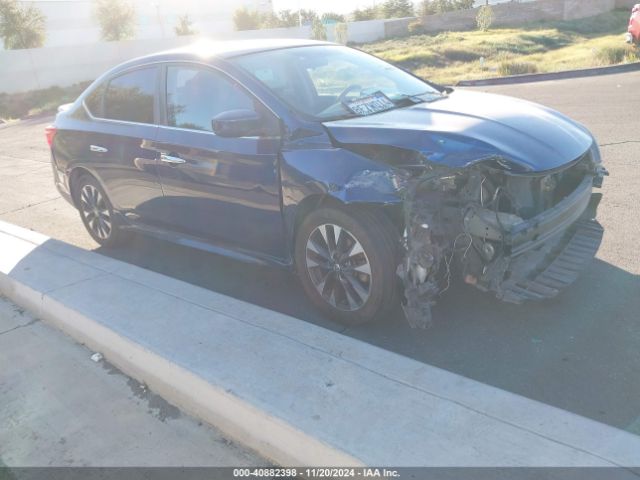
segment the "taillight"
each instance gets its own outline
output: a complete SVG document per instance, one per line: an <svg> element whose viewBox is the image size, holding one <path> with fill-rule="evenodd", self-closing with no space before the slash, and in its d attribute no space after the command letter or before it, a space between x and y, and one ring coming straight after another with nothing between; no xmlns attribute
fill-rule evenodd
<svg viewBox="0 0 640 480"><path fill-rule="evenodd" d="M53 143L55 135L57 130L55 126L51 125L50 125L45 128L45 133L48 145L51 147Z"/></svg>

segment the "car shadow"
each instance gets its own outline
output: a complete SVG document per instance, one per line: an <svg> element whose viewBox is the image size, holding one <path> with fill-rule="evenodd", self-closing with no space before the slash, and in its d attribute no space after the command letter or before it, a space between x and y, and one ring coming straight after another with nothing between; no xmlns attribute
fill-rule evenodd
<svg viewBox="0 0 640 480"><path fill-rule="evenodd" d="M224 294L302 319L425 363L618 427L640 432L640 347L640 277L597 259L574 285L554 300L516 305L501 303L491 296L462 284L453 284L434 309L434 323L428 330L414 329L407 324L400 306L384 321L353 328L346 328L320 315L307 300L295 275L286 270L249 264L136 235L127 250L98 248L97 252Z"/></svg>

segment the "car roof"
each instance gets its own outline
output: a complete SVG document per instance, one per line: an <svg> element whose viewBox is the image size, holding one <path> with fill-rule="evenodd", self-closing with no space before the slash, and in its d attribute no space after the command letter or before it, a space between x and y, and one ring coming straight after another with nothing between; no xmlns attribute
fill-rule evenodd
<svg viewBox="0 0 640 480"><path fill-rule="evenodd" d="M186 46L159 52L129 60L115 68L111 73L141 65L155 62L178 61L208 61L218 58L228 58L241 55L279 49L308 46L327 45L334 45L329 42L301 39L270 39L248 40L222 41L204 39Z"/></svg>

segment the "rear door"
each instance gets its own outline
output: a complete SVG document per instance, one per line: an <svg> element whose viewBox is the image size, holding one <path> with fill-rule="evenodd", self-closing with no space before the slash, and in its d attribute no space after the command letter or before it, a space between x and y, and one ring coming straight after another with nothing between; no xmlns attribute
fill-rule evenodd
<svg viewBox="0 0 640 480"><path fill-rule="evenodd" d="M158 120L159 116L158 95L160 66L147 66L131 70L113 77L100 86L84 102L93 118L91 132L86 132L82 147L90 169L97 174L114 206L132 220L142 221L146 223L156 223L162 219L161 203L163 196L157 170L157 152L150 148L158 133Z"/></svg>
<svg viewBox="0 0 640 480"><path fill-rule="evenodd" d="M165 197L164 205L165 219L181 231L232 248L277 258L284 258L285 250L284 230L281 208L278 154L280 147L279 128L265 128L265 131L278 133L252 137L226 138L217 136L212 132L211 121L217 114L230 110L245 109L255 110L264 118L265 125L279 126L278 119L243 87L219 70L192 64L170 64L165 67L165 87L162 97L165 114L165 125L160 127L155 148L163 154L158 169Z"/></svg>

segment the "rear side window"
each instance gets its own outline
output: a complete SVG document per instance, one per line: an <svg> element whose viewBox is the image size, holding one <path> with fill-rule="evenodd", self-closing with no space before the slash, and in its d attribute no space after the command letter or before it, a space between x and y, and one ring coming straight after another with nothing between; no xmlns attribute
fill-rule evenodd
<svg viewBox="0 0 640 480"><path fill-rule="evenodd" d="M156 90L157 72L156 67L134 70L133 71L114 78L109 82L104 100L104 112L103 117L108 119L150 124L154 124L154 95Z"/></svg>
<svg viewBox="0 0 640 480"><path fill-rule="evenodd" d="M171 126L195 130L212 131L211 121L217 114L231 110L244 109L255 110L253 98L241 87L223 74L212 70L184 66L186 67L167 67L167 90L166 94L167 112L167 124Z"/></svg>

